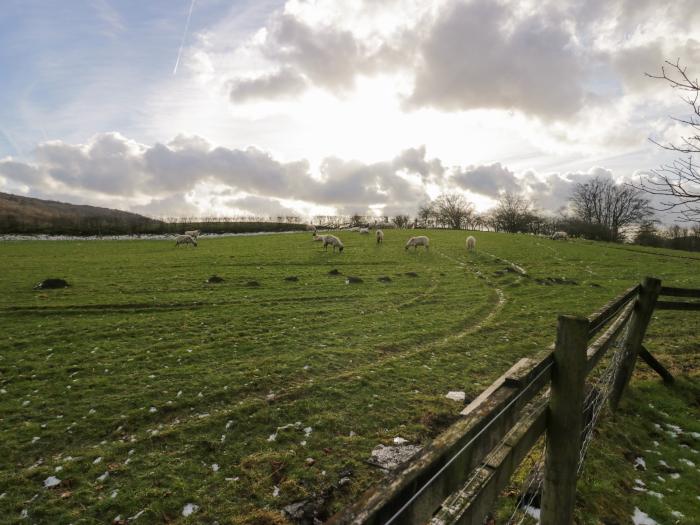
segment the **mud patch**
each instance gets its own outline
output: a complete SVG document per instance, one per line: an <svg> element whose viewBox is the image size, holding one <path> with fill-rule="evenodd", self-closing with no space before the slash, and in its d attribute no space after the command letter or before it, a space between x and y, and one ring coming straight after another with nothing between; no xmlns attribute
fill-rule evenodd
<svg viewBox="0 0 700 525"><path fill-rule="evenodd" d="M63 279L57 278L50 278L42 281L36 284L32 289L38 290L67 288L69 286L68 282Z"/></svg>
<svg viewBox="0 0 700 525"><path fill-rule="evenodd" d="M212 275L205 281L208 283L219 283L224 282L224 279L221 277L216 275Z"/></svg>

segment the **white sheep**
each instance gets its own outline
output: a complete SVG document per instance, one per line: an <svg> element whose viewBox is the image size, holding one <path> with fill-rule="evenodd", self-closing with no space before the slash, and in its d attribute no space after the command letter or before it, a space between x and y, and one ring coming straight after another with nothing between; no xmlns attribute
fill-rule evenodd
<svg viewBox="0 0 700 525"><path fill-rule="evenodd" d="M182 245L191 244L195 247L197 247L197 240L191 236L189 235L179 235L175 237L176 242L176 246Z"/></svg>
<svg viewBox="0 0 700 525"><path fill-rule="evenodd" d="M325 235L323 241L324 250L328 251L327 250L327 246L330 245L333 247L333 251L335 251L335 248L338 247L340 253L342 253L344 246L341 240L333 235Z"/></svg>
<svg viewBox="0 0 700 525"><path fill-rule="evenodd" d="M418 236L416 237L411 237L407 242L405 246L405 250L408 250L409 246L413 246L416 251L418 246L424 246L428 252L429 248L429 238L425 236Z"/></svg>
<svg viewBox="0 0 700 525"><path fill-rule="evenodd" d="M199 230L186 231L185 230L184 235L187 235L191 237L196 240L200 235L201 234L201 230L197 229Z"/></svg>
<svg viewBox="0 0 700 525"><path fill-rule="evenodd" d="M466 244L467 250L472 251L476 249L476 241L475 237L471 236L468 236L466 240Z"/></svg>
<svg viewBox="0 0 700 525"><path fill-rule="evenodd" d="M362 234L369 234L369 228L365 228L363 227L359 229L359 233Z"/></svg>
<svg viewBox="0 0 700 525"><path fill-rule="evenodd" d="M379 229L377 230L376 231L376 240L377 244L383 243L384 237L383 231Z"/></svg>
<svg viewBox="0 0 700 525"><path fill-rule="evenodd" d="M568 239L568 235L566 232L562 231L558 231L553 234L552 233L551 239L554 240L564 240Z"/></svg>

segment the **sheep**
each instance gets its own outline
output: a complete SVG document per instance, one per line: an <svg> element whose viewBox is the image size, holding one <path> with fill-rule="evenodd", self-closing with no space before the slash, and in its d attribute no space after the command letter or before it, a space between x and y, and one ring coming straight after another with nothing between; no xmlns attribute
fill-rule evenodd
<svg viewBox="0 0 700 525"><path fill-rule="evenodd" d="M384 237L383 231L379 229L377 229L376 232L376 240L377 244L383 243Z"/></svg>
<svg viewBox="0 0 700 525"><path fill-rule="evenodd" d="M424 246L426 249L426 251L429 251L429 238L425 236L418 236L416 237L411 237L407 242L405 246L405 250L408 250L409 246L413 246L416 251L418 246Z"/></svg>
<svg viewBox="0 0 700 525"><path fill-rule="evenodd" d="M554 240L564 240L568 239L568 235L566 232L562 231L558 231L553 234L552 233L551 239Z"/></svg>
<svg viewBox="0 0 700 525"><path fill-rule="evenodd" d="M176 242L176 246L178 246L182 244L191 244L195 247L197 247L197 239L189 235L179 235L175 237Z"/></svg>
<svg viewBox="0 0 700 525"><path fill-rule="evenodd" d="M476 241L475 237L471 236L468 236L466 240L466 244L467 250L472 251L476 249Z"/></svg>
<svg viewBox="0 0 700 525"><path fill-rule="evenodd" d="M194 230L190 231L185 231L184 234L189 236L196 240L199 236L201 234L201 230Z"/></svg>
<svg viewBox="0 0 700 525"><path fill-rule="evenodd" d="M327 250L327 246L330 245L333 247L333 251L335 251L335 248L338 247L340 253L342 253L344 246L340 239L332 235L325 235L323 241L324 250L328 251Z"/></svg>
<svg viewBox="0 0 700 525"><path fill-rule="evenodd" d="M367 228L363 227L359 229L359 233L362 234L369 234L369 228Z"/></svg>

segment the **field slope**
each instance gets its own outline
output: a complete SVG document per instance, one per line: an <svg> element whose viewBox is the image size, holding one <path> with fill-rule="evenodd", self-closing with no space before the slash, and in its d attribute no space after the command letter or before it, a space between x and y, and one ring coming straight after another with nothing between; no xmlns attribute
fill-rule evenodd
<svg viewBox="0 0 700 525"><path fill-rule="evenodd" d="M343 232L344 254L325 252L307 233L202 240L198 248L175 248L169 241L18 242L0 244L0 311L5 335L0 340L0 516L9 522L56 523L176 523L285 523L280 510L292 503L311 498L321 518L329 516L369 487L382 473L366 462L373 448L398 436L423 445L458 417L461 405L444 397L449 390L464 390L471 399L520 357L536 354L552 342L558 313L588 314L644 276L656 275L669 285L700 288L700 259L684 253L573 241L559 242L524 235L478 234L478 253L466 253L463 232L431 231L431 252L404 252L405 231L388 231L383 247L358 233ZM683 392L691 397L700 391L696 364L687 355L698 350L699 315L663 312L653 321L648 346L681 375ZM48 277L62 277L72 285L67 289L35 291L32 285ZM698 403L687 415L687 431L700 432ZM601 515L600 499L591 498L591 507L580 510L587 515ZM695 496L676 496L686 514ZM621 512L632 514L632 501L620 499ZM591 464L604 469L605 458L593 456ZM225 280L218 284L204 282L215 273ZM511 262L526 270L527 277L512 271ZM43 488L49 477L56 477L56 487ZM357 276L364 282L346 284L347 276ZM601 488L592 481L586 485L592 493ZM696 471L682 482L700 480Z"/></svg>

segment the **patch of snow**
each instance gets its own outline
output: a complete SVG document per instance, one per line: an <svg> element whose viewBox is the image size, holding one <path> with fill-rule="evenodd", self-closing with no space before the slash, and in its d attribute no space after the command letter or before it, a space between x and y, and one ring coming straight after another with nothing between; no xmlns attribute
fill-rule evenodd
<svg viewBox="0 0 700 525"><path fill-rule="evenodd" d="M305 437L309 437L312 432L312 427L308 426L310 427L306 427L303 429L305 436Z"/></svg>
<svg viewBox="0 0 700 525"><path fill-rule="evenodd" d="M663 499L663 494L653 491L649 491L646 493L659 499Z"/></svg>
<svg viewBox="0 0 700 525"><path fill-rule="evenodd" d="M133 521L139 518L146 510L147 509L143 509L133 516L128 518L127 517L127 521Z"/></svg>
<svg viewBox="0 0 700 525"><path fill-rule="evenodd" d="M182 393L183 393L181 389L180 391L177 392L176 396L177 398L181 397Z"/></svg>
<svg viewBox="0 0 700 525"><path fill-rule="evenodd" d="M152 406L152 407L149 408L149 412L152 413L153 413L157 412L157 408Z"/></svg>
<svg viewBox="0 0 700 525"><path fill-rule="evenodd" d="M93 462L93 464L99 464L102 460L104 458L100 457L97 457Z"/></svg>
<svg viewBox="0 0 700 525"><path fill-rule="evenodd" d="M115 489L115 491L114 489L110 495L110 498L113 499L118 495L118 489Z"/></svg>
<svg viewBox="0 0 700 525"><path fill-rule="evenodd" d="M54 470L55 472L59 472L63 470L63 467L61 466L56 466Z"/></svg>
<svg viewBox="0 0 700 525"><path fill-rule="evenodd" d="M109 473L110 472L106 471L96 479L98 480L96 481L103 482L109 477Z"/></svg>
<svg viewBox="0 0 700 525"><path fill-rule="evenodd" d="M670 474L671 479L679 479L681 477L679 473L678 473L675 472Z"/></svg>
<svg viewBox="0 0 700 525"><path fill-rule="evenodd" d="M212 468L213 472L218 472L219 470L219 465L215 463L211 465L211 470Z"/></svg>
<svg viewBox="0 0 700 525"><path fill-rule="evenodd" d="M398 436L393 439L394 444L401 445L408 443L408 440Z"/></svg>
<svg viewBox="0 0 700 525"><path fill-rule="evenodd" d="M183 507L182 514L183 517L187 517L196 512L199 510L199 506L190 502Z"/></svg>
<svg viewBox="0 0 700 525"><path fill-rule="evenodd" d="M228 420L226 424L225 429L228 430L232 425L233 424L233 420Z"/></svg>
<svg viewBox="0 0 700 525"><path fill-rule="evenodd" d="M646 463L643 457L639 456L635 458L634 463L634 468L638 470L646 470Z"/></svg>
<svg viewBox="0 0 700 525"><path fill-rule="evenodd" d="M36 436L34 438L33 436L31 443L33 444L40 440L40 437Z"/></svg>
<svg viewBox="0 0 700 525"><path fill-rule="evenodd" d="M273 492L272 496L274 497L278 497L279 496L280 490L278 486L274 486Z"/></svg>
<svg viewBox="0 0 700 525"><path fill-rule="evenodd" d="M275 432L268 437L267 441L270 442L276 441L277 435L277 433Z"/></svg>
<svg viewBox="0 0 700 525"><path fill-rule="evenodd" d="M687 459L683 458L682 457L679 461L687 465L687 466L694 467L695 465L695 463Z"/></svg>
<svg viewBox="0 0 700 525"><path fill-rule="evenodd" d="M25 400L22 404L22 406L26 406L30 404L30 400Z"/></svg>
<svg viewBox="0 0 700 525"><path fill-rule="evenodd" d="M675 517L681 519L685 517L686 516L682 513L678 511L671 511L671 514Z"/></svg>
<svg viewBox="0 0 700 525"><path fill-rule="evenodd" d="M444 396L448 399L460 402L464 402L466 396L464 391L450 391Z"/></svg>
<svg viewBox="0 0 700 525"><path fill-rule="evenodd" d="M239 480L239 477L227 477L229 478L225 478L225 480L230 482L234 482Z"/></svg>
<svg viewBox="0 0 700 525"><path fill-rule="evenodd" d="M393 470L408 460L421 450L422 446L414 445L386 446L380 444L372 450L369 462L384 469Z"/></svg>
<svg viewBox="0 0 700 525"><path fill-rule="evenodd" d="M671 467L663 460L659 460L658 464L661 466L669 468Z"/></svg>
<svg viewBox="0 0 700 525"><path fill-rule="evenodd" d="M60 484L61 482L62 481L58 478L54 476L49 476L44 480L43 484L45 488L51 488L56 486Z"/></svg>
<svg viewBox="0 0 700 525"><path fill-rule="evenodd" d="M540 509L529 505L525 505L523 508L526 514L530 516L539 522L540 518Z"/></svg>
<svg viewBox="0 0 700 525"><path fill-rule="evenodd" d="M645 513L639 509L640 508L635 507L634 512L632 519L634 525L659 525L658 523Z"/></svg>
<svg viewBox="0 0 700 525"><path fill-rule="evenodd" d="M91 408L88 413L90 415L97 413L95 412L97 411L93 408Z"/></svg>
<svg viewBox="0 0 700 525"><path fill-rule="evenodd" d="M226 439L226 435L224 433L222 436L221 434L220 442L223 443L224 443Z"/></svg>

